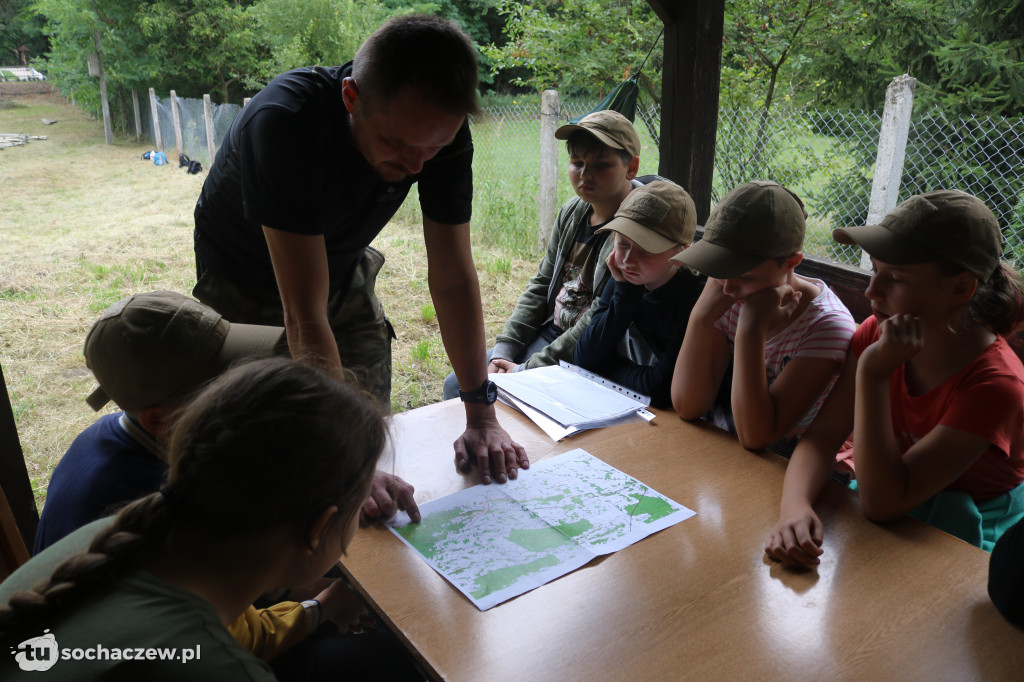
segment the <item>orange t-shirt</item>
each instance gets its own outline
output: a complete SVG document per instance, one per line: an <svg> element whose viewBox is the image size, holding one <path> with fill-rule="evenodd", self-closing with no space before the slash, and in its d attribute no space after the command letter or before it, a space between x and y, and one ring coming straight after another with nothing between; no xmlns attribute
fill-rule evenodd
<svg viewBox="0 0 1024 682"><path fill-rule="evenodd" d="M1024 365L1003 337L998 338L965 367L939 386L921 395L910 395L905 384L905 366L901 365L890 377L890 399L893 431L903 453L939 424L985 438L991 445L972 466L946 489L967 492L977 502L993 498L1012 489L1024 481ZM851 349L858 358L865 348L879 338L878 320L872 315L858 329L851 342Z"/></svg>

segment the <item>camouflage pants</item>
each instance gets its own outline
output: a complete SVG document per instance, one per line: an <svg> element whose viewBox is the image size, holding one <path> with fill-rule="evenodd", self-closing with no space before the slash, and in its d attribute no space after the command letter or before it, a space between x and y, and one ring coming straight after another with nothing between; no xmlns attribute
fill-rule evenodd
<svg viewBox="0 0 1024 682"><path fill-rule="evenodd" d="M391 343L395 333L374 290L376 278L385 261L383 254L367 246L362 260L355 271L347 291L332 291L327 302L328 320L337 343L343 367L353 372L359 385L375 397L384 411L390 411L391 375ZM197 270L198 281L192 293L198 300L214 309L230 322L283 326L284 322L282 303L277 291L248 290L199 266Z"/></svg>

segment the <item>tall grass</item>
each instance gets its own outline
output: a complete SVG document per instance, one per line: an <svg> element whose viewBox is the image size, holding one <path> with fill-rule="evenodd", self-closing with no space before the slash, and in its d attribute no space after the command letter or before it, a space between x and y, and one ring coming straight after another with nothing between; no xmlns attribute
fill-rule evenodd
<svg viewBox="0 0 1024 682"><path fill-rule="evenodd" d="M55 95L5 96L0 114L3 131L49 136L20 147L0 150L0 186L4 187L0 208L0 357L28 470L41 505L50 473L75 436L98 417L83 400L96 385L81 353L87 329L110 304L130 294L160 289L189 293L195 281L192 212L205 175L192 176L173 165L158 167L140 157L152 144L119 137L111 147L104 144L102 125ZM389 259L378 279L378 293L399 336L393 345L393 409L399 411L441 400L441 381L451 369L442 345L428 286L421 226L415 192L394 222L374 242ZM527 236L505 239L502 234L526 233L537 222L522 219L522 212L536 203L522 191L505 194L500 201L488 202L491 189L477 183L475 227L489 215L489 235L483 239L477 229L475 248L487 336L491 343L508 316L528 278L535 272L538 251ZM43 127L39 118L57 119L57 125ZM503 246L518 241L515 249Z"/></svg>

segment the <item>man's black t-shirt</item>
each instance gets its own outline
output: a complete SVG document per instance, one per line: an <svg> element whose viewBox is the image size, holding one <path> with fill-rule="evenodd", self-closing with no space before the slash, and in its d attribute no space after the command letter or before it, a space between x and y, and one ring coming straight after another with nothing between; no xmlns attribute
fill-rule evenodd
<svg viewBox="0 0 1024 682"><path fill-rule="evenodd" d="M341 93L342 80L351 74L351 62L341 67L311 67L294 70L277 77L236 116L210 170L195 209L195 247L197 262L203 267L246 288L276 290L276 282L261 225L298 234L325 235L332 291L346 287L363 251L397 211L413 182L417 182L423 215L443 224L467 223L471 217L473 145L467 121L451 144L426 163L420 173L395 184L383 181L355 147Z"/></svg>

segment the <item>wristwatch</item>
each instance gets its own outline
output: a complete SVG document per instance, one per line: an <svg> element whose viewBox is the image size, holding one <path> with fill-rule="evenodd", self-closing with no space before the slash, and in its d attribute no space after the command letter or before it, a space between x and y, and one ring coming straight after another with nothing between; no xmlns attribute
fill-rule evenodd
<svg viewBox="0 0 1024 682"><path fill-rule="evenodd" d="M473 391L466 392L459 390L459 397L464 403L475 404L491 405L497 400L497 386L492 380L486 380L479 388Z"/></svg>

